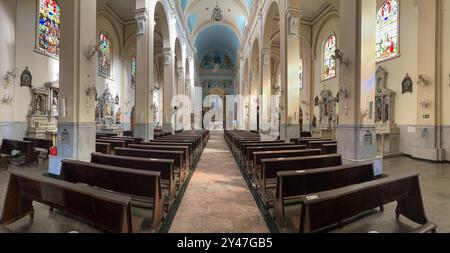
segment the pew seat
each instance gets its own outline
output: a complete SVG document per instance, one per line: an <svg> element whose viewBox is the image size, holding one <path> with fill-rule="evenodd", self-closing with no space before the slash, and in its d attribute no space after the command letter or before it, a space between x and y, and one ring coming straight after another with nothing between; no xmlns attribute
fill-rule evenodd
<svg viewBox="0 0 450 253"><path fill-rule="evenodd" d="M0 221L0 225L9 225L27 216L34 219L34 213L33 202L37 202L54 208L78 218L94 227L107 232L118 233L129 233L133 232L133 226L131 214L131 198L75 184L44 176L36 173L32 173L19 170L11 170L10 176L2 214Z"/></svg>
<svg viewBox="0 0 450 253"><path fill-rule="evenodd" d="M297 232L304 233L319 232L331 227L344 221L383 205L386 205L393 202L397 202L395 213L397 221L402 215L410 220L423 226L429 223L425 213L419 182L419 174L409 173L408 174L392 176L359 184L347 186L337 189L304 195L300 198L303 204L298 216L292 218L291 223L297 230Z"/></svg>

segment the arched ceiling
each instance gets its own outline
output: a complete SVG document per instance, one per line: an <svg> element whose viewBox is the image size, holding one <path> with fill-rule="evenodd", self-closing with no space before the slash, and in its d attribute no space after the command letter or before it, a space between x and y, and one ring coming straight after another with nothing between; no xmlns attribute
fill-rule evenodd
<svg viewBox="0 0 450 253"><path fill-rule="evenodd" d="M194 43L197 48L199 58L201 57L210 50L218 48L223 49L228 52L235 62L237 57L237 52L240 46L240 42L238 37L231 29L226 26L220 24L207 27L197 36Z"/></svg>
<svg viewBox="0 0 450 253"><path fill-rule="evenodd" d="M207 51L213 48L223 48L231 54L234 59L236 59L237 51L240 46L240 41L252 10L254 0L181 0L180 3L186 18L196 46L198 51L199 58ZM222 10L223 20L217 23L210 19L217 3Z"/></svg>

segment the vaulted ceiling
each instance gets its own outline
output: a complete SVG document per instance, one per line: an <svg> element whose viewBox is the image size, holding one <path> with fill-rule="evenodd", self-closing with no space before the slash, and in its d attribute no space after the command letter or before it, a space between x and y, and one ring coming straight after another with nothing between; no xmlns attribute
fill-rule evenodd
<svg viewBox="0 0 450 253"><path fill-rule="evenodd" d="M236 59L237 51L240 45L240 41L251 13L254 0L181 0L180 2L189 26L190 31L193 37L195 46L197 47L199 58L207 51L213 48L221 48L230 53L233 58ZM211 19L214 9L217 4L222 10L223 21L216 22Z"/></svg>

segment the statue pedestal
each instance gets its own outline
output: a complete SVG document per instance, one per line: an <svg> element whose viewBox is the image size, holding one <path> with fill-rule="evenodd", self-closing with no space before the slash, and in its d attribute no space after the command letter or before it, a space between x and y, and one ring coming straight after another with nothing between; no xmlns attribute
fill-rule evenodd
<svg viewBox="0 0 450 253"><path fill-rule="evenodd" d="M400 132L399 128L390 128L390 129L383 131L383 129L381 129L377 130L377 155L381 157L386 158L398 156L399 156L403 155L399 152Z"/></svg>

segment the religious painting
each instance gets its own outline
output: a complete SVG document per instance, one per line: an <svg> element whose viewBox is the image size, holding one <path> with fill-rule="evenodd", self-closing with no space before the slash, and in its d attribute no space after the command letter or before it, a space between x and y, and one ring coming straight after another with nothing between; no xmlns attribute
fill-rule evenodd
<svg viewBox="0 0 450 253"><path fill-rule="evenodd" d="M112 49L109 37L104 33L103 32L99 34L100 50L98 53L98 72L100 76L107 78L111 78L112 62Z"/></svg>
<svg viewBox="0 0 450 253"><path fill-rule="evenodd" d="M21 78L21 87L27 87L32 88L32 77L31 73L28 68L27 66L23 72L22 71Z"/></svg>
<svg viewBox="0 0 450 253"><path fill-rule="evenodd" d="M323 81L327 80L336 76L336 62L334 58L333 60L333 56L336 50L336 36L334 35L330 35L327 39L324 44L323 55L323 68L322 79Z"/></svg>
<svg viewBox="0 0 450 253"><path fill-rule="evenodd" d="M37 28L37 50L41 53L51 56L55 57L59 57L60 53L60 28L61 24L60 17L61 15L60 10L60 6L56 0L39 0Z"/></svg>
<svg viewBox="0 0 450 253"><path fill-rule="evenodd" d="M131 59L131 88L135 89L136 85L136 57L134 54Z"/></svg>
<svg viewBox="0 0 450 253"><path fill-rule="evenodd" d="M228 54L228 53L221 50L213 50L204 55L201 59L201 60L200 64L202 69L233 69L234 65L234 63L232 59Z"/></svg>
<svg viewBox="0 0 450 253"><path fill-rule="evenodd" d="M409 93L413 93L413 82L409 74L406 74L406 75L402 83L402 94Z"/></svg>
<svg viewBox="0 0 450 253"><path fill-rule="evenodd" d="M382 61L397 56L399 53L399 6L397 0L386 0L380 7L377 12L376 35L376 57L377 61Z"/></svg>
<svg viewBox="0 0 450 253"><path fill-rule="evenodd" d="M226 95L230 95L234 94L234 87L233 80L221 79L207 79L201 81L203 89L203 98L204 98L210 94L209 91L214 89L215 88L219 88L223 90L228 94Z"/></svg>

